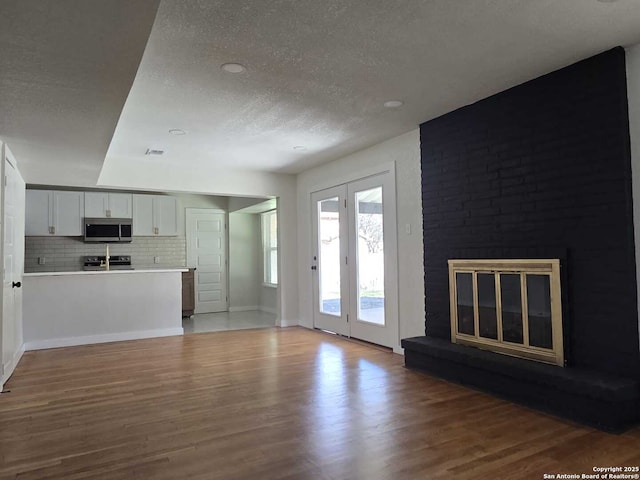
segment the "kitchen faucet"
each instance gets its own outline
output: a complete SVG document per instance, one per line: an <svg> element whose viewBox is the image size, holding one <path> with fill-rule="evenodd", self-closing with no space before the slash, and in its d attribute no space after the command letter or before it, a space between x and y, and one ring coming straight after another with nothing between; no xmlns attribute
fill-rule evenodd
<svg viewBox="0 0 640 480"><path fill-rule="evenodd" d="M109 245L107 242L106 247L105 263L101 262L99 266L102 268L105 268L106 272L110 270L110 258L109 249Z"/></svg>

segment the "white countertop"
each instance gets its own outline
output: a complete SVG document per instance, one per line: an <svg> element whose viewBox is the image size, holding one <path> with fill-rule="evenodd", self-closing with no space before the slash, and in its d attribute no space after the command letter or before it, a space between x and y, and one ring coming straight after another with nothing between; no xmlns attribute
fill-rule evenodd
<svg viewBox="0 0 640 480"><path fill-rule="evenodd" d="M107 271L103 270L99 271L70 271L48 272L40 272L26 273L22 276L27 277L56 276L81 275L106 275L127 274L150 273L163 273L186 272L190 269L184 267L178 268L169 268L147 269L119 270L111 270Z"/></svg>

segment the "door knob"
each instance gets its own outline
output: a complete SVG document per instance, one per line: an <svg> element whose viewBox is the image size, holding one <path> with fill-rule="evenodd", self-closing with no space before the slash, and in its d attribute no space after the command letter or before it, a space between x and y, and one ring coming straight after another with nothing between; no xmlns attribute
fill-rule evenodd
<svg viewBox="0 0 640 480"><path fill-rule="evenodd" d="M12 288L20 288L21 286L21 282L12 282Z"/></svg>

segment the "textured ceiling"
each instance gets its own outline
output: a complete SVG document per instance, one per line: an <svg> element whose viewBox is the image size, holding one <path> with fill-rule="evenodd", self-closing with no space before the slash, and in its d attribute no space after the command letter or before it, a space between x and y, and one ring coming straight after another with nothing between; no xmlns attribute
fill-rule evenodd
<svg viewBox="0 0 640 480"><path fill-rule="evenodd" d="M417 127L422 122L617 45L627 46L640 42L640 1L628 0L606 3L595 0L324 0L205 0L185 2L162 0L143 58L106 155L110 181L118 185L132 165L176 165L200 175L214 175L222 169L247 169L293 173L345 155ZM10 86L14 109L22 120L10 128L6 114L0 110L0 134L19 144L30 145L29 168L47 163L67 165L69 182L78 182L76 171L93 173L100 162L122 103L122 92L154 2L99 1L49 2L26 2L33 5L74 4L74 9L56 9L57 22L40 25L23 16L28 26L15 42L1 30L2 49L9 45L24 75ZM35 81L42 73L48 80L42 93L20 108L15 107L27 93L14 85ZM240 62L249 68L243 75L229 75L219 69L224 62ZM148 147L166 150L158 164L143 155ZM395 111L383 108L383 101L400 98L406 104ZM168 129L186 129L187 136L171 136ZM0 73L5 87L6 62ZM292 150L295 145L305 145L306 151ZM49 36L36 35L42 26ZM48 51L56 53L52 61L45 56ZM23 2L0 2L16 7ZM141 21L140 31L131 28ZM162 176L160 167L152 174Z"/></svg>
<svg viewBox="0 0 640 480"><path fill-rule="evenodd" d="M6 141L18 160L23 175L29 182L68 185L95 185L120 114L136 74L160 0L0 0L0 138Z"/></svg>

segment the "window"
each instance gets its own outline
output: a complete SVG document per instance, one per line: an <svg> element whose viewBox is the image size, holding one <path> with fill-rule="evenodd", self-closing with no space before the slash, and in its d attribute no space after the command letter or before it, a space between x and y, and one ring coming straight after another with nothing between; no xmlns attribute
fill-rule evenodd
<svg viewBox="0 0 640 480"><path fill-rule="evenodd" d="M278 285L278 262L277 239L277 210L272 210L261 215L263 255L263 265L264 269L263 280L266 285Z"/></svg>

